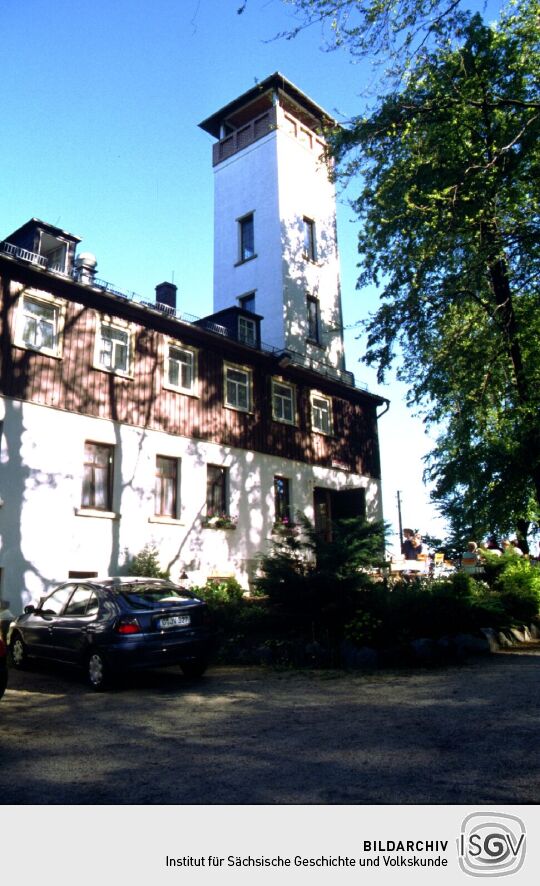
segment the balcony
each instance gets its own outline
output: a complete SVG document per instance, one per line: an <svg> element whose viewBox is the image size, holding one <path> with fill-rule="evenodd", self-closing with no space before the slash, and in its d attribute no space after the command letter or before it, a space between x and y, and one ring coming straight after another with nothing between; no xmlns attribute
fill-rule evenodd
<svg viewBox="0 0 540 886"><path fill-rule="evenodd" d="M215 166L266 135L277 128L277 117L276 108L274 107L269 109L261 115L223 138L213 146L213 165Z"/></svg>

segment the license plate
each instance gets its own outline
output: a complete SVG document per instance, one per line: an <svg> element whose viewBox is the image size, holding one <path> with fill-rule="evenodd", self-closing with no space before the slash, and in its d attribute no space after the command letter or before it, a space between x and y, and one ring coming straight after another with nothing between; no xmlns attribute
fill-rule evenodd
<svg viewBox="0 0 540 886"><path fill-rule="evenodd" d="M186 626L190 624L190 615L182 615L180 616L173 616L161 618L158 623L158 626L163 629L174 627L182 626Z"/></svg>

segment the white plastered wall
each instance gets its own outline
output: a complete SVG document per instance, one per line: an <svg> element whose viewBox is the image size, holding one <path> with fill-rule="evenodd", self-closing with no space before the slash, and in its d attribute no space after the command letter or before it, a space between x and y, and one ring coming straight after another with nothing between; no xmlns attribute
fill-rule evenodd
<svg viewBox="0 0 540 886"><path fill-rule="evenodd" d="M7 400L0 402L4 414L0 468L0 566L2 570L1 598L10 601L12 612L20 612L23 606L47 592L55 582L66 580L70 571L96 572L101 576L126 571L126 562L149 542L158 546L162 567L170 568L173 581L185 570L193 584L202 583L210 576L235 575L246 588L258 552L268 550L274 517L273 479L277 474L290 479L292 508L313 517L313 486L323 486L332 489L365 488L369 517L380 518L380 490L378 481L337 470L328 470L278 458L128 426L36 405ZM88 440L115 445L114 517L85 516L80 506L83 471L84 443ZM155 522L153 497L156 454L181 459L181 511L177 523ZM238 520L235 530L201 529L200 517L205 511L207 463L222 465L229 469L231 516Z"/></svg>
<svg viewBox="0 0 540 886"><path fill-rule="evenodd" d="M263 343L279 348L288 348L343 369L342 321L338 255L335 219L335 190L320 156L320 149L313 135L309 146L287 130L282 111L278 109L279 128L215 167L214 242L214 311L238 304L238 297L255 291L255 310L264 317L261 332ZM306 293L318 298L321 311L323 349L306 343L307 330ZM239 263L238 220L251 212L254 216L255 258ZM316 224L317 262L309 262L303 255L303 217L311 219Z"/></svg>

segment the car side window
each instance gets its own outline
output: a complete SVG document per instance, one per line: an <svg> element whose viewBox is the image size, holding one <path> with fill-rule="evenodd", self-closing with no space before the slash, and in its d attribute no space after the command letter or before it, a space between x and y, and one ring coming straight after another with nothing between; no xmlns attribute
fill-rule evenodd
<svg viewBox="0 0 540 886"><path fill-rule="evenodd" d="M65 610L64 615L69 616L75 616L82 617L89 616L96 613L98 608L98 602L95 594L90 588L78 587L74 592Z"/></svg>
<svg viewBox="0 0 540 886"><path fill-rule="evenodd" d="M73 586L65 586L58 589L42 601L39 609L43 614L56 615L60 613L73 590Z"/></svg>

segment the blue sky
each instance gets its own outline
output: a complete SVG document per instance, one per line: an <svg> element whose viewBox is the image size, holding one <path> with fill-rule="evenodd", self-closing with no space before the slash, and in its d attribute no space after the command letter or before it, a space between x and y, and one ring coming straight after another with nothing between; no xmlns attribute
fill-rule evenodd
<svg viewBox="0 0 540 886"><path fill-rule="evenodd" d="M277 69L327 110L344 119L362 109L364 94L376 76L370 64L355 65L346 52L323 52L321 30L312 27L293 41L272 38L293 24L292 11L282 0L249 0L245 13L238 15L239 0L94 0L89 3L70 0L1 0L2 134L0 145L0 239L34 216L81 236L81 248L98 256L98 276L152 300L155 284L175 278L181 310L199 316L212 312L213 215L212 138L197 127L200 121ZM392 399L391 411L380 421L385 518L396 525L396 491L401 489L404 522L432 534L441 528L421 481L423 453L430 447L421 423L404 406L404 389L401 385L377 386L373 372L358 363L362 349L352 328L346 334L348 368L372 390ZM345 325L352 327L376 306L375 291L356 292L356 224L344 197L337 208Z"/></svg>

